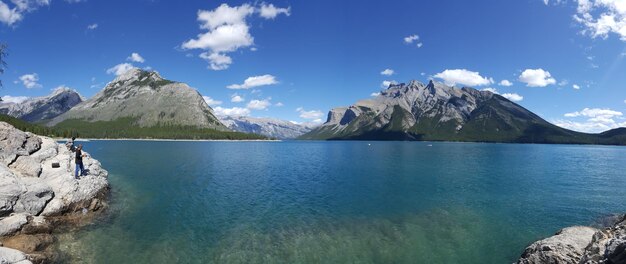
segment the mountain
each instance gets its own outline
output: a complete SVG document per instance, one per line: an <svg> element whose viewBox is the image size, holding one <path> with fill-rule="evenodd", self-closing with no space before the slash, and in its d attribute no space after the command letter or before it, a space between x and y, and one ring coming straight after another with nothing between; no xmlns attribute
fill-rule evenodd
<svg viewBox="0 0 626 264"><path fill-rule="evenodd" d="M30 98L20 103L6 102L0 102L0 114L4 114L21 119L28 122L36 123L52 119L66 112L73 107L83 101L82 97L75 91L67 88L58 88L54 92L47 96Z"/></svg>
<svg viewBox="0 0 626 264"><path fill-rule="evenodd" d="M374 98L360 101L351 106L335 108L330 111L326 123L299 138L304 139L382 140L417 140L495 142L542 143L603 144L613 144L622 145L626 144L626 130L607 131L603 134L589 134L572 131L554 125L519 105L497 94L466 87L461 88L451 87L431 81L427 84L412 81L408 84L392 85Z"/></svg>
<svg viewBox="0 0 626 264"><path fill-rule="evenodd" d="M48 124L62 131L74 131L82 137L111 138L174 138L205 139L258 139L263 137L232 132L215 117L212 110L198 92L184 83L167 80L162 77L155 71L146 71L138 69L132 69L119 76L105 86L104 89L91 98L77 105L63 114L51 120Z"/></svg>
<svg viewBox="0 0 626 264"><path fill-rule="evenodd" d="M235 131L263 135L271 138L284 139L294 139L312 130L316 126L308 124L296 124L288 121L270 118L260 118L240 116L241 117L221 117L220 121L229 128Z"/></svg>

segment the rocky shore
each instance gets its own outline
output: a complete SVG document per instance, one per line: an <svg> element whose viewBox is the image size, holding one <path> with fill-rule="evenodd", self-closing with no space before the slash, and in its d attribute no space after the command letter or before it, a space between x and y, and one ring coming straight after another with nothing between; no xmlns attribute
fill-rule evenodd
<svg viewBox="0 0 626 264"><path fill-rule="evenodd" d="M614 217L607 223L607 227L601 228L582 226L567 227L559 231L553 236L535 242L526 248L517 263L522 264L549 263L570 263L593 264L597 263L614 264L626 264L626 213L625 215Z"/></svg>
<svg viewBox="0 0 626 264"><path fill-rule="evenodd" d="M102 168L99 162L88 155L82 160L88 175L76 180L73 176L74 163L71 152L63 145L59 144L53 139L21 131L6 123L0 121L0 263L43 263L54 262L58 257L54 249L55 238L53 233L64 227L70 228L86 224L99 212L107 206L106 200L109 190L107 177L109 173ZM58 163L60 167L54 168L52 163Z"/></svg>

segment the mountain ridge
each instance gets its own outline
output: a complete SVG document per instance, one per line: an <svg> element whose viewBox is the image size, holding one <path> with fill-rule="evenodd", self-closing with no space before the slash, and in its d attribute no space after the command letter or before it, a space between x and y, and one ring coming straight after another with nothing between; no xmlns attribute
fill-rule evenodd
<svg viewBox="0 0 626 264"><path fill-rule="evenodd" d="M83 101L85 100L77 91L66 88L59 88L54 90L51 94L45 96L29 98L22 102L17 103L11 102L0 102L0 114L4 114L21 119L25 121L33 123L43 122L57 117Z"/></svg>
<svg viewBox="0 0 626 264"><path fill-rule="evenodd" d="M491 142L534 143L603 144L622 145L626 144L623 135L626 135L626 131L618 130L606 135L581 133L565 129L552 124L525 108L497 94L468 87L457 88L431 81L427 85L414 80L408 83L391 85L374 98L357 101L353 106L333 108L329 111L327 121L319 127L300 137L300 139L344 140L413 140Z"/></svg>
<svg viewBox="0 0 626 264"><path fill-rule="evenodd" d="M243 116L222 116L224 117L219 117L220 121L229 128L235 131L247 133L260 134L271 138L284 139L294 139L312 130L316 126L304 124L297 124L289 121L272 118L266 118Z"/></svg>

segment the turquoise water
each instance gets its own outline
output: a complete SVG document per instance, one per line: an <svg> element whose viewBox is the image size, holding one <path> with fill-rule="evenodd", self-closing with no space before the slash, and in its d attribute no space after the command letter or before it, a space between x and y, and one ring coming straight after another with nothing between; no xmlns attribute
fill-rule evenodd
<svg viewBox="0 0 626 264"><path fill-rule="evenodd" d="M409 142L162 142L140 141L93 141L84 143L86 149L109 170L112 189L110 212L103 219L81 231L61 236L60 248L68 262L109 263L456 263L509 263L515 261L526 245L565 226L590 223L609 214L626 211L626 147L588 146Z"/></svg>

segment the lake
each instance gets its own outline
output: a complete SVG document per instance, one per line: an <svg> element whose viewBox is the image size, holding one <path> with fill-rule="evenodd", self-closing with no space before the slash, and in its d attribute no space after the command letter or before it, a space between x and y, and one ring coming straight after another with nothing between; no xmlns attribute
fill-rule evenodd
<svg viewBox="0 0 626 264"><path fill-rule="evenodd" d="M318 142L296 141L272 142L179 142L137 141L92 141L83 143L87 152L100 161L109 172L109 180L112 188L110 209L102 219L78 232L60 236L60 248L67 262L108 263L431 263L512 263L530 242L552 234L562 227L581 224L588 225L610 214L626 212L626 147L603 146L418 142Z"/></svg>

